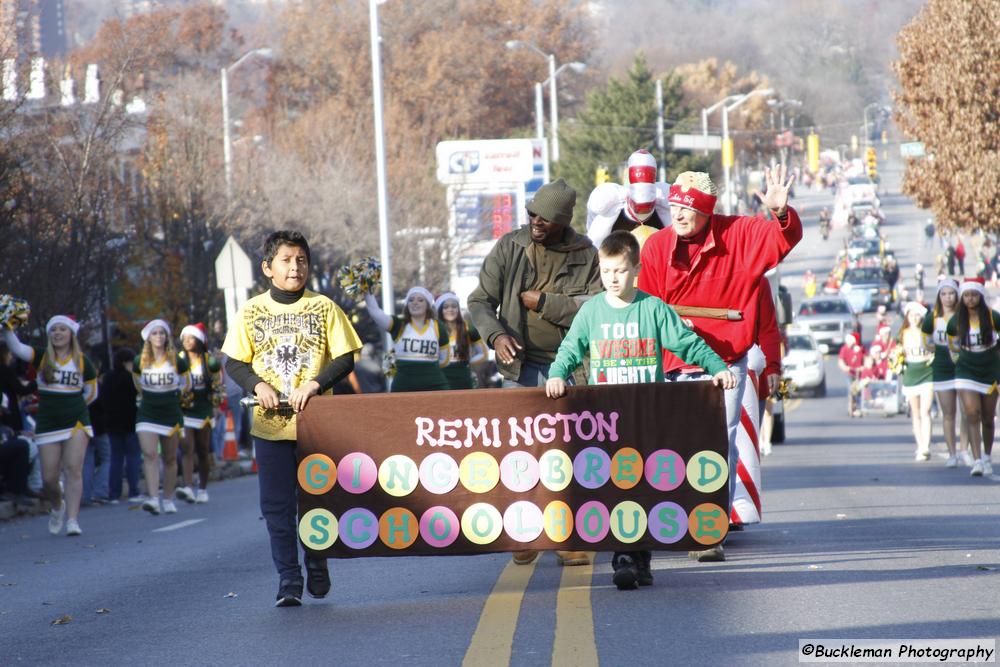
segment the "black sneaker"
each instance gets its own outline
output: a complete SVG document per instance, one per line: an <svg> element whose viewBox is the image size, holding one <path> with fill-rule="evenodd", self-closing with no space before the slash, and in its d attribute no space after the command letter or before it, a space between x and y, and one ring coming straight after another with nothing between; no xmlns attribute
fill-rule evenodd
<svg viewBox="0 0 1000 667"><path fill-rule="evenodd" d="M645 553L640 556L636 565L637 579L638 586L651 586L653 583L653 575L651 571L651 554Z"/></svg>
<svg viewBox="0 0 1000 667"><path fill-rule="evenodd" d="M303 587L303 583L301 579L292 579L288 580L281 580L275 604L276 607L286 607L301 606L301 602Z"/></svg>
<svg viewBox="0 0 1000 667"><path fill-rule="evenodd" d="M331 582L328 571L326 559L320 559L316 560L306 559L306 570L307 574L306 587L311 597L318 599L324 598L329 593L331 586Z"/></svg>
<svg viewBox="0 0 1000 667"><path fill-rule="evenodd" d="M637 565L635 559L630 555L624 554L622 555L616 555L613 561L614 572L613 577L613 582L619 590L635 590L638 586L638 578Z"/></svg>

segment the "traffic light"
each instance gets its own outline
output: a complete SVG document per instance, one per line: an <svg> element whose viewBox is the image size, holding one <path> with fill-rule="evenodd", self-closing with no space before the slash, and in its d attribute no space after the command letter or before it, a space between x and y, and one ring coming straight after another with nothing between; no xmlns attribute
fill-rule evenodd
<svg viewBox="0 0 1000 667"><path fill-rule="evenodd" d="M727 139L723 142L722 149L722 165L724 168L733 166L734 162L734 143L732 139Z"/></svg>
<svg viewBox="0 0 1000 667"><path fill-rule="evenodd" d="M807 159L809 171L815 174L819 172L820 166L819 156L820 148L819 135L815 133L810 133L807 137Z"/></svg>
<svg viewBox="0 0 1000 667"><path fill-rule="evenodd" d="M866 152L865 161L869 178L872 182L876 182L878 177L877 168L877 155L874 147L867 147Z"/></svg>
<svg viewBox="0 0 1000 667"><path fill-rule="evenodd" d="M603 166L597 166L595 177L595 186L598 186L602 184L610 181L610 178L607 167Z"/></svg>

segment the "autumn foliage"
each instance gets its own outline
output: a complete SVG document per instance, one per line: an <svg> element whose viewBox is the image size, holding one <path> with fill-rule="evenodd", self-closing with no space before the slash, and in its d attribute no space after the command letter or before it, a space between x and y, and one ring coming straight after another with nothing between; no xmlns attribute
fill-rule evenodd
<svg viewBox="0 0 1000 667"><path fill-rule="evenodd" d="M1000 25L1000 0L973 0L958 3L947 0L930 0L917 17L899 33L898 40L900 58L894 65L901 87L895 96L896 106L895 119L906 136L925 144L926 157L908 160L903 189L922 207L932 209L940 226L968 230L981 229L996 232L1000 227Z"/></svg>

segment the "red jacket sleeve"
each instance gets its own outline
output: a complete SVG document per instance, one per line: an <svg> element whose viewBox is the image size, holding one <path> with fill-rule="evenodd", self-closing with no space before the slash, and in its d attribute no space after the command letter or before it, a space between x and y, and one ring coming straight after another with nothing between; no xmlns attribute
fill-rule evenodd
<svg viewBox="0 0 1000 667"><path fill-rule="evenodd" d="M765 371L762 375L762 387L766 387L766 376L781 373L781 335L778 326L772 293L767 278L761 278L759 292L759 300L756 341L763 351L766 361Z"/></svg>

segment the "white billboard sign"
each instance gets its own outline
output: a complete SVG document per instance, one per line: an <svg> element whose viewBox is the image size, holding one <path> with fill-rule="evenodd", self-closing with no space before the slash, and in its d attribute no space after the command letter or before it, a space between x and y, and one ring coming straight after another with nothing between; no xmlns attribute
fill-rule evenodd
<svg viewBox="0 0 1000 667"><path fill-rule="evenodd" d="M440 183L447 184L523 183L533 179L534 152L532 139L506 139L498 140L445 141L437 143L436 153L437 161L437 178Z"/></svg>
<svg viewBox="0 0 1000 667"><path fill-rule="evenodd" d="M721 150L722 142L722 137L718 135L686 134L675 134L673 137L673 150Z"/></svg>

